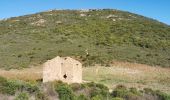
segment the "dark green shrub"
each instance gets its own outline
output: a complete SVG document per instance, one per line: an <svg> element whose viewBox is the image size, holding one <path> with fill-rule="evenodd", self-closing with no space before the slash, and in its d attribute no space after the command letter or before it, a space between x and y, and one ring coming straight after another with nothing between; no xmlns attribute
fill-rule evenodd
<svg viewBox="0 0 170 100"><path fill-rule="evenodd" d="M17 100L29 100L29 97L27 93L21 93L14 99Z"/></svg>
<svg viewBox="0 0 170 100"><path fill-rule="evenodd" d="M135 88L130 88L129 91L134 94L136 95L140 95L140 92Z"/></svg>
<svg viewBox="0 0 170 100"><path fill-rule="evenodd" d="M19 85L14 81L7 81L9 82L5 85L5 89L6 93L11 95L15 94L15 93L19 87Z"/></svg>
<svg viewBox="0 0 170 100"><path fill-rule="evenodd" d="M144 93L149 94L154 94L154 91L150 88L144 88L143 91L144 89Z"/></svg>
<svg viewBox="0 0 170 100"><path fill-rule="evenodd" d="M141 95L139 91L135 88L132 88L128 89L124 86L123 85L119 85L113 90L112 94L111 92L112 97L117 97L122 98L126 100L138 100L139 99Z"/></svg>
<svg viewBox="0 0 170 100"><path fill-rule="evenodd" d="M7 81L4 77L0 77L0 86L4 86L7 82Z"/></svg>
<svg viewBox="0 0 170 100"><path fill-rule="evenodd" d="M128 92L125 97L126 100L139 100L140 97L138 95L131 93L133 92Z"/></svg>
<svg viewBox="0 0 170 100"><path fill-rule="evenodd" d="M2 77L0 77L0 93L5 94L7 94L14 95L16 91L19 87L20 86L16 83L18 82L13 81L9 81Z"/></svg>
<svg viewBox="0 0 170 100"><path fill-rule="evenodd" d="M125 100L123 98L115 97L115 98L110 99L112 100Z"/></svg>
<svg viewBox="0 0 170 100"><path fill-rule="evenodd" d="M102 84L91 82L89 83L88 83L83 84L88 87L92 87L97 88L104 90L109 91L108 87L107 87Z"/></svg>
<svg viewBox="0 0 170 100"><path fill-rule="evenodd" d="M46 95L44 93L40 92L38 92L37 94L36 92L35 98L36 96L36 100L48 100Z"/></svg>
<svg viewBox="0 0 170 100"><path fill-rule="evenodd" d="M7 84L7 80L5 78L1 77L0 78L0 93L4 93L5 85Z"/></svg>
<svg viewBox="0 0 170 100"><path fill-rule="evenodd" d="M30 93L34 93L38 91L39 91L39 89L37 85L32 84L20 81L7 80L4 78L0 77L0 93L14 95L16 91L22 91L20 92L25 91L26 91Z"/></svg>
<svg viewBox="0 0 170 100"><path fill-rule="evenodd" d="M106 85L100 84L96 84L96 88L97 87L103 90L109 91L108 87L104 86Z"/></svg>
<svg viewBox="0 0 170 100"><path fill-rule="evenodd" d="M101 95L97 95L93 97L92 96L91 100L104 100L102 96Z"/></svg>
<svg viewBox="0 0 170 100"><path fill-rule="evenodd" d="M90 91L89 91L91 99L92 98L100 95L100 97L102 97L104 99L108 98L109 97L110 97L109 89L105 86L104 85L92 82L90 83L88 83L84 84L87 89L88 87Z"/></svg>
<svg viewBox="0 0 170 100"><path fill-rule="evenodd" d="M94 97L98 95L103 96L101 97L106 98L110 96L109 91L101 89L96 87L97 88L91 88L90 95L91 93L91 97Z"/></svg>
<svg viewBox="0 0 170 100"><path fill-rule="evenodd" d="M75 98L75 94L74 96L72 89L69 87L70 86L64 83L60 82L55 84L55 89L56 91L59 95L60 100L74 100Z"/></svg>
<svg viewBox="0 0 170 100"><path fill-rule="evenodd" d="M88 100L88 98L84 95L82 94L78 96L76 100Z"/></svg>
<svg viewBox="0 0 170 100"><path fill-rule="evenodd" d="M118 85L112 92L111 95L114 97L118 97L125 98L129 91L128 91L126 87L122 85Z"/></svg>
<svg viewBox="0 0 170 100"><path fill-rule="evenodd" d="M153 95L159 96L157 97L161 100L170 100L170 95L167 94L160 91L154 91L154 94Z"/></svg>
<svg viewBox="0 0 170 100"><path fill-rule="evenodd" d="M38 92L39 90L38 86L35 84L28 83L20 81L19 84L18 91L19 89L22 93L22 91L26 91L31 94L34 93Z"/></svg>

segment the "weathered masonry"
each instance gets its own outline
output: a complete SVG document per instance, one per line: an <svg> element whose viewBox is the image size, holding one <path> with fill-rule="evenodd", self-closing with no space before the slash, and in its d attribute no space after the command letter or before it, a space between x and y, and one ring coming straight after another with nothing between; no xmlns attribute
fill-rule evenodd
<svg viewBox="0 0 170 100"><path fill-rule="evenodd" d="M70 57L61 57L57 56L57 57L51 60L49 60L45 63L43 65L43 82L48 82L58 80L60 80L64 82L71 83L81 83L82 81L82 64L78 61Z"/></svg>

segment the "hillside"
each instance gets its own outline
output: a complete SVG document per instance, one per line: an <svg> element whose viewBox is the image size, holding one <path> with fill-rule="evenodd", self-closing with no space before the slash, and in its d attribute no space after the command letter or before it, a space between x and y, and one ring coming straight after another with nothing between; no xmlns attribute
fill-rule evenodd
<svg viewBox="0 0 170 100"><path fill-rule="evenodd" d="M10 69L13 68L23 68L27 67L41 64L47 60L56 57L57 55L64 56L71 56L76 58L82 61L84 65L99 64L108 64L114 61L125 61L164 67L170 67L170 26L149 18L144 17L139 15L123 11L106 9L101 10L53 10L30 15L21 16L3 20L0 21L0 68ZM87 51L90 55L86 56Z"/></svg>

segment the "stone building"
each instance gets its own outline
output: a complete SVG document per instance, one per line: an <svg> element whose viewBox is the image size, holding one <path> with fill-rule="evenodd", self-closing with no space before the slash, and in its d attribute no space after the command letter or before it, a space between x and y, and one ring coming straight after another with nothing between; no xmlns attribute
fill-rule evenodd
<svg viewBox="0 0 170 100"><path fill-rule="evenodd" d="M74 58L68 57L61 57L57 56L57 57L51 60L49 60L45 63L43 65L43 82L48 82L58 80L60 80L67 83L81 83L82 81L82 65L79 61L72 59Z"/></svg>

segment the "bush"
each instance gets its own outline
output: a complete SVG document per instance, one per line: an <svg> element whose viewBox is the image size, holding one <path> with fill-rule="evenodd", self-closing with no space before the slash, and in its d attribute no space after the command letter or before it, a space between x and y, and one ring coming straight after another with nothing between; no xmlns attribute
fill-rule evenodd
<svg viewBox="0 0 170 100"><path fill-rule="evenodd" d="M18 91L22 91L20 92L25 91L26 91L30 93L34 93L39 91L39 89L37 85L24 82L20 81L8 80L4 78L0 77L0 93L5 94L13 95Z"/></svg>
<svg viewBox="0 0 170 100"><path fill-rule="evenodd" d="M154 91L153 95L159 96L157 97L161 100L170 100L170 95L167 94L160 91Z"/></svg>
<svg viewBox="0 0 170 100"><path fill-rule="evenodd" d="M18 82L13 81L9 81L2 77L0 77L0 93L5 94L14 95L16 91L19 87L20 86L16 83Z"/></svg>
<svg viewBox="0 0 170 100"><path fill-rule="evenodd" d="M37 100L48 100L45 94L41 92L39 92L35 95L36 99Z"/></svg>
<svg viewBox="0 0 170 100"><path fill-rule="evenodd" d="M7 83L7 80L5 78L1 77L0 78L0 93L4 93L4 87Z"/></svg>
<svg viewBox="0 0 170 100"><path fill-rule="evenodd" d="M88 83L84 84L85 87L90 89L89 94L90 92L90 97L92 98L98 96L102 97L104 99L108 98L109 97L110 97L109 89L105 86L101 84L96 84L98 83L90 82L92 83Z"/></svg>
<svg viewBox="0 0 170 100"><path fill-rule="evenodd" d="M76 100L88 100L86 96L82 94L78 96Z"/></svg>
<svg viewBox="0 0 170 100"><path fill-rule="evenodd" d="M74 96L72 89L69 87L70 86L64 83L58 82L60 83L56 83L55 85L55 89L56 91L59 95L60 100L74 100L75 98L75 94Z"/></svg>
<svg viewBox="0 0 170 100"><path fill-rule="evenodd" d="M22 88L20 88L22 92L24 90L29 92L30 93L35 93L39 91L39 89L37 85L36 84L26 83L22 83L22 86L19 86Z"/></svg>
<svg viewBox="0 0 170 100"><path fill-rule="evenodd" d="M92 96L91 100L104 100L102 96L101 95L97 95L93 97Z"/></svg>
<svg viewBox="0 0 170 100"><path fill-rule="evenodd" d="M95 82L92 82L84 84L85 86L90 87L98 88L104 90L109 91L108 87L107 87L102 84L94 83Z"/></svg>
<svg viewBox="0 0 170 100"><path fill-rule="evenodd" d="M21 93L14 99L17 100L29 100L29 97L27 93Z"/></svg>
<svg viewBox="0 0 170 100"><path fill-rule="evenodd" d="M90 91L91 97L95 97L95 96L99 95L104 98L107 98L109 95L109 91L104 90L99 88L90 88L93 90Z"/></svg>
<svg viewBox="0 0 170 100"><path fill-rule="evenodd" d="M111 95L114 97L118 97L125 98L128 92L127 88L126 87L122 85L118 85L115 89L116 90L112 91Z"/></svg>
<svg viewBox="0 0 170 100"><path fill-rule="evenodd" d="M150 88L144 88L143 91L144 89L144 93L149 94L154 94L154 91Z"/></svg>
<svg viewBox="0 0 170 100"><path fill-rule="evenodd" d="M112 100L125 100L123 98L115 97L115 98L110 99Z"/></svg>
<svg viewBox="0 0 170 100"><path fill-rule="evenodd" d="M131 93L133 92L128 92L125 97L126 100L139 100L140 97L138 95Z"/></svg>
<svg viewBox="0 0 170 100"><path fill-rule="evenodd" d="M129 91L134 94L136 95L140 95L140 92L135 88L130 88L130 90Z"/></svg>

